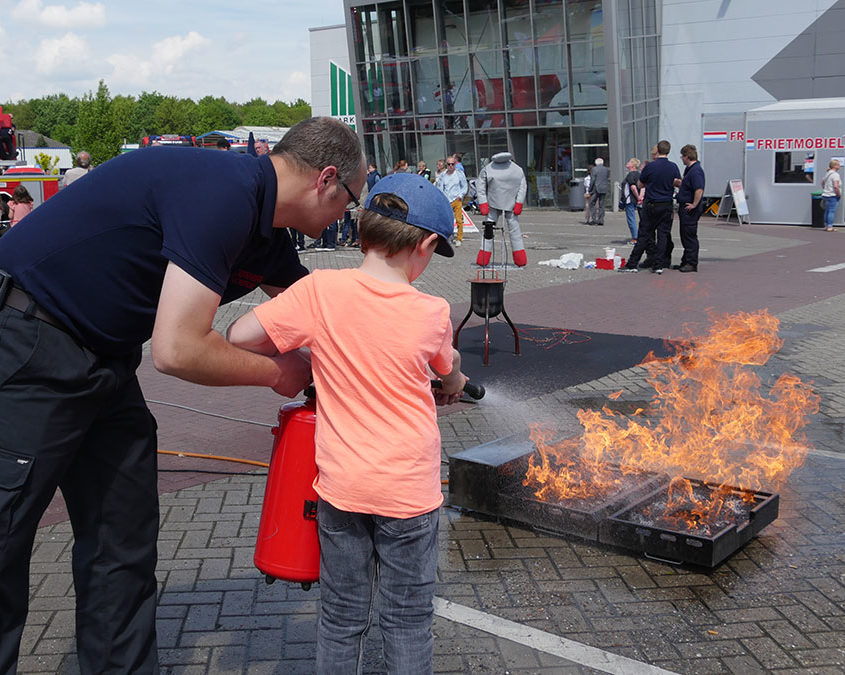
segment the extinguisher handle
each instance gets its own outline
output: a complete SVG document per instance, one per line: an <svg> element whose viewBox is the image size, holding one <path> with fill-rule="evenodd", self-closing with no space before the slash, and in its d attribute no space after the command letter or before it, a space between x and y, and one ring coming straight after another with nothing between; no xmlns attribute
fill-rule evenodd
<svg viewBox="0 0 845 675"><path fill-rule="evenodd" d="M479 384L475 384L468 381L464 385L463 390L467 395L476 400L480 400L484 397L486 392L484 386ZM433 389L438 389L442 388L442 382L439 380L431 380L431 385Z"/></svg>

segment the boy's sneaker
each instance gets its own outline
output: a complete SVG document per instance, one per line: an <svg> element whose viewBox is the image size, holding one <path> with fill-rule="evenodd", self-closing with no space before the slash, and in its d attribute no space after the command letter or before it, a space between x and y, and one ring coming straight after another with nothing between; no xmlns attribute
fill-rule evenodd
<svg viewBox="0 0 845 675"><path fill-rule="evenodd" d="M655 274L662 275L663 271L664 271L663 268L654 268L653 271Z"/></svg>
<svg viewBox="0 0 845 675"><path fill-rule="evenodd" d="M619 272L628 273L638 273L638 269L636 268L630 268L626 266L623 266L618 269Z"/></svg>
<svg viewBox="0 0 845 675"><path fill-rule="evenodd" d="M462 244L461 240L456 240L454 243L455 246L461 246Z"/></svg>
<svg viewBox="0 0 845 675"><path fill-rule="evenodd" d="M305 247L305 249L310 250L316 250L321 248L322 244L321 240L317 240L310 244Z"/></svg>

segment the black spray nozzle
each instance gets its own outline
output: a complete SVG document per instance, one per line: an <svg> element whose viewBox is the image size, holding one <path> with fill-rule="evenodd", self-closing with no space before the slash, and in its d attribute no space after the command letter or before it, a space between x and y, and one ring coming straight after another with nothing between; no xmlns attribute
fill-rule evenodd
<svg viewBox="0 0 845 675"><path fill-rule="evenodd" d="M476 400L482 399L485 395L486 391L483 385L471 383L472 382L467 381L463 388L464 393ZM431 385L433 389L438 389L442 388L442 382L438 380L432 380Z"/></svg>
<svg viewBox="0 0 845 675"><path fill-rule="evenodd" d="M494 237L494 231L495 221L489 220L485 220L483 223L483 238L487 240L492 240Z"/></svg>

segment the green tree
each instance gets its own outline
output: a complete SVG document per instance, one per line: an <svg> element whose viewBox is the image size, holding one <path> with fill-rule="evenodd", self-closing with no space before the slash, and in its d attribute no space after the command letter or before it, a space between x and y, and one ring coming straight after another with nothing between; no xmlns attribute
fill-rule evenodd
<svg viewBox="0 0 845 675"><path fill-rule="evenodd" d="M56 137L56 128L62 125L74 125L78 115L80 101L76 98L71 99L66 94L59 94L31 100L30 105L34 116L30 128L34 131L49 137Z"/></svg>
<svg viewBox="0 0 845 675"><path fill-rule="evenodd" d="M112 113L112 102L108 88L103 80L100 80L96 94L90 92L81 99L73 146L74 154L82 150L87 150L90 154L94 165L100 164L119 154L122 138L119 131L115 129Z"/></svg>
<svg viewBox="0 0 845 675"><path fill-rule="evenodd" d="M127 138L134 142L140 142L143 137L160 133L156 127L155 114L158 107L165 97L157 92L145 92L139 96L127 129Z"/></svg>
<svg viewBox="0 0 845 675"><path fill-rule="evenodd" d="M135 137L134 131L131 127L135 109L137 107L137 103L133 96L119 96L113 98L111 104L111 113L114 129L124 142L138 142Z"/></svg>
<svg viewBox="0 0 845 675"><path fill-rule="evenodd" d="M156 127L155 134L190 134L195 127L196 105L192 99L181 99L174 97L164 97L155 110L154 119Z"/></svg>
<svg viewBox="0 0 845 675"><path fill-rule="evenodd" d="M211 96L207 96L197 101L195 135L200 135L215 130L225 130L232 129L242 123L239 111L223 97L216 98Z"/></svg>
<svg viewBox="0 0 845 675"><path fill-rule="evenodd" d="M264 100L260 98L255 98L240 106L242 118L242 124L252 126L277 126L276 120L277 116L275 110Z"/></svg>
<svg viewBox="0 0 845 675"><path fill-rule="evenodd" d="M276 124L279 126L290 127L303 120L311 117L311 109L310 105L301 99L297 99L294 103L290 104L280 101L276 101L272 107L276 111L277 119Z"/></svg>

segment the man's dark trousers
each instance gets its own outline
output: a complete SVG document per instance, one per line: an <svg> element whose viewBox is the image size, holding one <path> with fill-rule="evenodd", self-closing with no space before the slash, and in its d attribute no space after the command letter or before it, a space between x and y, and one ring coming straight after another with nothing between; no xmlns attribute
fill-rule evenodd
<svg viewBox="0 0 845 675"><path fill-rule="evenodd" d="M76 594L77 649L81 673L124 672L158 673L155 625L158 510L155 422L146 405L135 374L142 350L116 357L97 356L60 329L8 306L0 310L0 556L0 673L14 673L28 606L30 557L37 526L58 485L63 493L74 534L72 569Z"/></svg>
<svg viewBox="0 0 845 675"><path fill-rule="evenodd" d="M671 231L673 216L673 202L646 202L645 209L649 220L656 232L656 247L654 255L654 269L664 269L669 267L672 248Z"/></svg>
<svg viewBox="0 0 845 675"><path fill-rule="evenodd" d="M643 208L640 219L637 241L633 248L626 265L628 269L636 269L640 262L641 257L645 252L646 260L650 262L654 260L656 246L655 241L655 226L653 221L650 217L648 209Z"/></svg>
<svg viewBox="0 0 845 675"><path fill-rule="evenodd" d="M699 244L697 233L698 222L703 211L703 204L700 202L696 208L688 212L686 208L686 204L679 204L678 210L681 242L684 249L681 261L681 266L686 265L690 265L695 268L698 266Z"/></svg>

